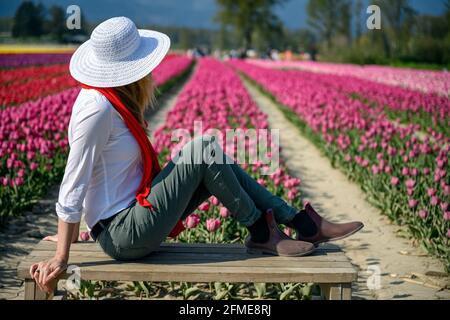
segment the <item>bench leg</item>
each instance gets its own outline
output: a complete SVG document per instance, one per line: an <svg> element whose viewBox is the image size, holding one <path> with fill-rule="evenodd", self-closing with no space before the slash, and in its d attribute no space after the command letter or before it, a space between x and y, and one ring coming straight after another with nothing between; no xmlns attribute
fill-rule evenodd
<svg viewBox="0 0 450 320"><path fill-rule="evenodd" d="M351 300L351 294L352 292L351 283L344 283L342 284L320 284L320 286L322 291L322 295L325 299L330 300Z"/></svg>
<svg viewBox="0 0 450 320"><path fill-rule="evenodd" d="M53 294L49 294L40 290L38 286L36 285L35 281L30 279L26 279L25 282L24 295L24 299L27 300L50 300L53 298Z"/></svg>

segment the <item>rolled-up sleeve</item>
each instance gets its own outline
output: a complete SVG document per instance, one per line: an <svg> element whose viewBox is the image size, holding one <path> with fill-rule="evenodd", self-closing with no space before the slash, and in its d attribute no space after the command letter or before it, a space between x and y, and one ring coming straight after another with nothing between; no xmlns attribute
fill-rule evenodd
<svg viewBox="0 0 450 320"><path fill-rule="evenodd" d="M106 101L99 101L96 99L86 100L78 109L73 111L71 122L71 132L69 141L70 145L70 150L62 183L60 187L58 200L56 204L56 212L59 218L68 223L75 223L80 222L83 211L83 203L87 192L94 168L100 157L110 137L112 126L112 114L111 110L112 106Z"/></svg>

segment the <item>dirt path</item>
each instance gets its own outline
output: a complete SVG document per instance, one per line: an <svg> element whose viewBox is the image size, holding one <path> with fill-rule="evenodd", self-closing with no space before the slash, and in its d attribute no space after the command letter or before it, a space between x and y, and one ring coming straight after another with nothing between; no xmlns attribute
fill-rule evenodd
<svg viewBox="0 0 450 320"><path fill-rule="evenodd" d="M23 290L22 281L16 277L16 268L21 259L29 253L33 248L44 236L57 233L57 220L54 210L58 195L59 190L59 186L54 186L44 199L40 200L29 212L24 212L22 216L18 217L12 218L6 227L0 230L0 299L23 299ZM176 85L162 96L154 110L148 114L147 118L152 128L157 129L164 121L167 113L174 105L177 97L183 86L189 80L185 80ZM84 220L80 227L81 231L87 231Z"/></svg>
<svg viewBox="0 0 450 320"><path fill-rule="evenodd" d="M350 238L338 242L359 270L359 280L354 289L354 299L450 299L450 291L439 289L449 284L449 279L441 276L445 275L443 265L437 260L428 256L422 251L413 247L407 239L396 236L402 229L393 225L365 200L365 196L359 187L347 179L343 173L333 168L330 163L309 140L301 136L300 131L284 117L282 113L272 101L260 93L258 89L246 81L245 83L250 93L263 112L268 113L270 128L280 129L280 142L282 149L282 153L291 174L302 179L302 190L304 198L310 201L319 211L332 220L337 221L359 220L364 222L365 226L364 230ZM381 289L369 290L367 284L367 279L379 270ZM430 277L433 271L442 277ZM426 282L425 286L416 282Z"/></svg>

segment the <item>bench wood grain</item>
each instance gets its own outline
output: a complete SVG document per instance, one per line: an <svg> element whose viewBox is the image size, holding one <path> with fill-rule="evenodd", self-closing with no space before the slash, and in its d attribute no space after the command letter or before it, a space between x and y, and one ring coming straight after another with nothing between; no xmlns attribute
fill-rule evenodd
<svg viewBox="0 0 450 320"><path fill-rule="evenodd" d="M164 282L169 281L192 282L233 282L248 283L257 282L270 283L283 282L306 283L315 283L321 286L324 297L328 299L351 299L351 285L357 278L357 271L339 247L329 244L319 247L313 255L304 257L282 257L263 255L251 255L247 253L245 247L240 244L203 244L163 243L158 250L143 259L131 262L123 262L114 260L107 256L97 244L93 242L72 244L71 249L69 266L78 266L82 280L129 281L141 281ZM18 266L18 276L25 280L25 299L34 300L47 299L52 297L41 292L30 278L29 271L30 266L34 263L53 257L56 247L56 243L41 241L35 248ZM59 279L67 279L72 274L64 272Z"/></svg>

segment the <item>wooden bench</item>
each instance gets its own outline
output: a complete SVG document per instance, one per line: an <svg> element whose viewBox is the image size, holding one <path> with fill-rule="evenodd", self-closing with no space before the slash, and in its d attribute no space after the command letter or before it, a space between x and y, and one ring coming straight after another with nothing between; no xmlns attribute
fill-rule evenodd
<svg viewBox="0 0 450 320"><path fill-rule="evenodd" d="M242 244L197 244L163 243L158 251L141 260L134 262L122 262L116 261L107 256L96 243L92 242L72 244L69 264L79 267L81 278L85 280L124 281L140 281L163 282L170 281L207 283L208 282L229 282L246 283L250 282L271 283L315 283L321 286L324 298L334 300L351 299L351 283L357 280L357 272L348 259L338 246L329 244L319 247L312 256L300 257L282 257L263 255L249 255ZM55 250L55 243L41 241L36 247L20 264L18 268L18 277L25 280L25 300L39 300L51 298L40 290L30 278L29 269L32 264L53 257ZM63 272L61 280L72 275Z"/></svg>

